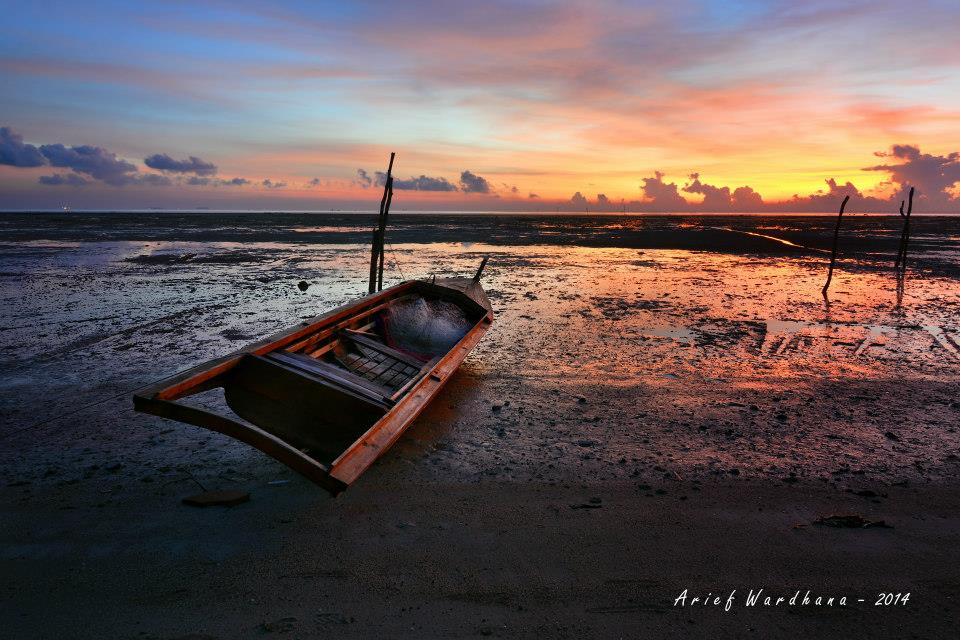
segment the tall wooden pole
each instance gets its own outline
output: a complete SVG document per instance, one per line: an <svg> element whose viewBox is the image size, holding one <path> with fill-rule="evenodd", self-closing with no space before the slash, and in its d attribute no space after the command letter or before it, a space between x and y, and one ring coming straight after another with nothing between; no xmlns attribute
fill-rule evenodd
<svg viewBox="0 0 960 640"><path fill-rule="evenodd" d="M378 220L373 233L369 273L368 293L372 294L377 290L378 276L378 267L381 263L387 211L392 193L392 168L394 161L395 153L391 152L388 168L384 183L384 190L380 205Z"/></svg>
<svg viewBox="0 0 960 640"><path fill-rule="evenodd" d="M840 207L836 225L830 262L828 270L828 276L825 284L822 290L822 295L826 298L828 289L831 282L837 254L839 232L843 213L846 205L849 199L849 195L846 195Z"/></svg>
<svg viewBox="0 0 960 640"><path fill-rule="evenodd" d="M903 242L903 231L901 231L901 235L899 240L897 253L895 263L895 270L899 273L899 266L902 252ZM904 208L905 204L905 200L902 200L899 210L899 215L903 218L905 217Z"/></svg>
<svg viewBox="0 0 960 640"><path fill-rule="evenodd" d="M393 191L392 186L393 182L393 178L389 177L389 190L383 214L382 214L380 230L380 250L377 283L377 291L382 290L384 265L385 247L385 232L390 206L392 202Z"/></svg>
<svg viewBox="0 0 960 640"><path fill-rule="evenodd" d="M900 269L906 270L906 259L907 247L909 240L909 228L910 218L912 211L912 202L915 188L911 187L908 197L908 201L907 212L905 216L904 225L901 236L900 244L895 264L895 268L899 275ZM901 204L901 214L903 213Z"/></svg>

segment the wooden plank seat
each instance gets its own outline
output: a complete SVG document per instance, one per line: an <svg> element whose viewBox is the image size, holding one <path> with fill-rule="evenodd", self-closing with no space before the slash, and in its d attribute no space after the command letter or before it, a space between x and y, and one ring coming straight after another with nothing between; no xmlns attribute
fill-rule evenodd
<svg viewBox="0 0 960 640"><path fill-rule="evenodd" d="M285 367L294 369L306 373L312 378L319 378L336 386L346 388L353 392L379 403L393 404L391 389L353 372L317 358L280 350L264 355L266 359Z"/></svg>
<svg viewBox="0 0 960 640"><path fill-rule="evenodd" d="M425 372L425 364L412 357L379 342L366 333L349 329L337 332L338 342L330 351L333 361L283 350L268 353L264 357L277 364L297 370L360 394L377 402L393 403L397 395Z"/></svg>

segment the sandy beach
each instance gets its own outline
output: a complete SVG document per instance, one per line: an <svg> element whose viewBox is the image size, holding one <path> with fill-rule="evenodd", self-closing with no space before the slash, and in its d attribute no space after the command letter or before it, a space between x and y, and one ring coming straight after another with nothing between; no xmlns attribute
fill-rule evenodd
<svg viewBox="0 0 960 640"><path fill-rule="evenodd" d="M129 396L136 387L218 356L363 294L370 218L345 214L124 214L0 215L0 404L0 617L25 637L221 638L258 636L337 637L951 637L956 620L960 531L960 294L958 288L960 217L917 217L905 287L898 293L891 266L899 225L895 217L853 216L846 227L828 304L820 295L835 218L812 216L395 216L388 240L388 281L470 273L489 254L485 283L497 318L490 331L436 400L394 447L345 493L336 499L251 447L217 434L133 412ZM249 491L251 502L231 508L194 509L179 502L200 488ZM750 589L773 595L847 598L846 606L744 605ZM888 526L854 529L815 525L817 517L851 513ZM682 591L735 597L733 607L675 604ZM911 593L907 605L875 605L886 594Z"/></svg>

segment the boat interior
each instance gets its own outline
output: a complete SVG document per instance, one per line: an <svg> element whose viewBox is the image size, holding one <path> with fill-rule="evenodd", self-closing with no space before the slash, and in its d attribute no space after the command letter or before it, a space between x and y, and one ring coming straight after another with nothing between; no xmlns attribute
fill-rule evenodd
<svg viewBox="0 0 960 640"><path fill-rule="evenodd" d="M475 277L408 281L329 312L232 353L156 383L133 395L136 409L220 432L252 445L336 494L348 486L391 444L421 412L487 330L494 317L490 303ZM231 412L223 412L223 401Z"/></svg>
<svg viewBox="0 0 960 640"><path fill-rule="evenodd" d="M258 354L247 354L220 380L228 406L240 417L285 440L320 461L328 464L400 401L486 314L486 309L465 296L452 296L418 289L384 301L334 324L321 323L315 330L284 346Z"/></svg>

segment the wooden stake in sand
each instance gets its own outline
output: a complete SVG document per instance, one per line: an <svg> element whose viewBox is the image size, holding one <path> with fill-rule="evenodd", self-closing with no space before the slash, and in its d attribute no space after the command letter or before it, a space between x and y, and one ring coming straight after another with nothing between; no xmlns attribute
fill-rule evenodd
<svg viewBox="0 0 960 640"><path fill-rule="evenodd" d="M911 187L909 193L907 211L904 217L903 207L903 203L901 203L900 213L905 219L895 264L896 269L899 277L901 270L905 271L906 265L906 260L907 248L909 240L909 224L912 211L912 202L915 188Z"/></svg>
<svg viewBox="0 0 960 640"><path fill-rule="evenodd" d="M393 178L389 177L389 191L380 226L380 251L378 271L377 291L382 291L384 265L385 245L385 231L390 207L392 202L393 190L392 191Z"/></svg>
<svg viewBox="0 0 960 640"><path fill-rule="evenodd" d="M368 293L374 293L378 288L382 289L383 250L386 223L389 207L392 200L392 168L394 161L395 153L391 151L389 164L384 183L384 191L380 205L377 227L374 229L370 263Z"/></svg>
<svg viewBox="0 0 960 640"><path fill-rule="evenodd" d="M837 254L839 232L843 213L850 196L846 195L840 207L834 236L830 263L828 270L828 276L825 284L822 290L822 294L825 298L831 282Z"/></svg>

